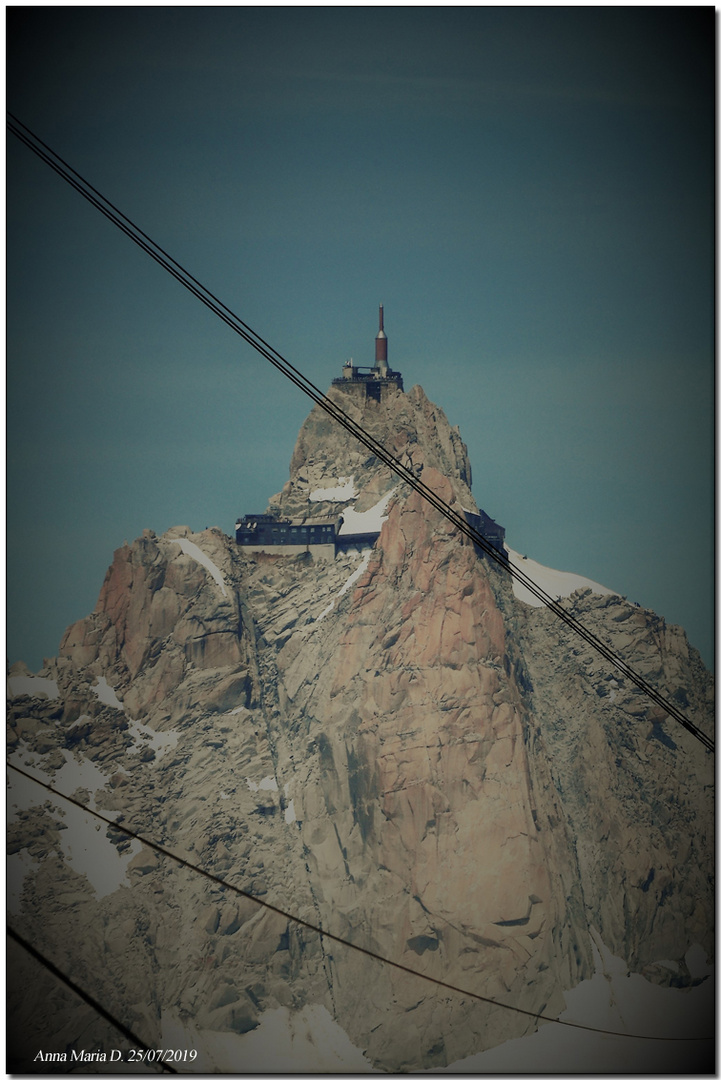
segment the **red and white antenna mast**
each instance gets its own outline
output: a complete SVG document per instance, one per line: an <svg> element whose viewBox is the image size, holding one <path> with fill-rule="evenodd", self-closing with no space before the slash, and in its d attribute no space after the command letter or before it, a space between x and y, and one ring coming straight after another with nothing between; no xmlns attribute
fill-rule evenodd
<svg viewBox="0 0 721 1080"><path fill-rule="evenodd" d="M384 309L382 304L379 305L379 331L375 340L375 367L384 374L388 371L387 348L387 338L384 331Z"/></svg>

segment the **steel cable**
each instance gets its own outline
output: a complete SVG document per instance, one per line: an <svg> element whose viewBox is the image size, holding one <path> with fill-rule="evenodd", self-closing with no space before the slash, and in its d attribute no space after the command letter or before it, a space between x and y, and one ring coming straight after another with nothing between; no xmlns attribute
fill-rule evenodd
<svg viewBox="0 0 721 1080"><path fill-rule="evenodd" d="M515 580L520 583L590 646L621 672L632 683L698 740L709 752L714 752L714 741L616 653L522 570L509 562L469 523L371 435L253 330L164 250L19 120L8 112L8 128L12 133L171 275L292 382L399 477L416 491Z"/></svg>
<svg viewBox="0 0 721 1080"><path fill-rule="evenodd" d="M551 1017L485 996L419 971L383 956L366 947L350 941L285 910L191 862L182 856L78 801L8 761L7 767L83 811L179 865L283 918L320 936L400 971L414 976L439 987L478 1001L538 1020L566 1027L626 1038L633 1038L651 1041L684 1042L707 1041L713 1037L693 1036L677 1037L633 1034Z"/></svg>
<svg viewBox="0 0 721 1080"><path fill-rule="evenodd" d="M176 1074L177 1070L165 1062L155 1059L155 1051L134 1034L130 1028L114 1016L92 996L84 990L15 930L7 924L5 933L54 976L120 1032L127 1040L131 1042L147 1055L153 1055L153 1060L146 1063L156 1064L165 1072Z"/></svg>

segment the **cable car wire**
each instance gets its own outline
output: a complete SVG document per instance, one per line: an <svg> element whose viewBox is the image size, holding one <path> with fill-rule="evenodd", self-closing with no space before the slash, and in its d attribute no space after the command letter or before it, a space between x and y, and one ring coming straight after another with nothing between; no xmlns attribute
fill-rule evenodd
<svg viewBox="0 0 721 1080"><path fill-rule="evenodd" d="M114 1016L92 996L83 989L8 924L5 933L54 976L113 1026L130 1042L139 1048L147 1058L143 1057L143 1064L156 1064L165 1072L176 1074L177 1070L161 1059L156 1060L157 1051L150 1047L137 1036L121 1021Z"/></svg>
<svg viewBox="0 0 721 1080"><path fill-rule="evenodd" d="M681 1037L642 1035L602 1028L548 1016L482 995L414 969L348 940L285 910L195 864L160 844L135 832L119 822L107 817L8 761L7 767L92 816L181 866L283 918L320 936L398 970L424 980L434 985L472 999L538 1020L592 1032L651 1041L686 1042L709 1041L713 1036L685 1036Z"/></svg>
<svg viewBox="0 0 721 1080"><path fill-rule="evenodd" d="M510 563L482 535L399 460L387 451L375 438L353 419L203 285L17 118L8 112L8 128L11 132L189 291L395 473L513 578L527 589L562 621L624 676L692 735L710 752L714 752L714 741L603 641L576 618L520 568Z"/></svg>
<svg viewBox="0 0 721 1080"><path fill-rule="evenodd" d="M326 412L423 497L513 578L522 584L538 599L698 739L709 750L713 751L712 741L609 648L519 568L512 565L474 528L331 400L187 271L17 119L10 114L10 131L175 278ZM542 1021L623 1037L670 1041L707 1041L703 1038L646 1036L597 1028L536 1013L468 991L398 963L322 929L218 877L122 825L94 811L9 762L10 768L95 817L203 877L321 936L397 969L462 995ZM134 1043L145 1050L149 1049L128 1029L8 926L8 934ZM165 1071L176 1072L165 1063L157 1062Z"/></svg>

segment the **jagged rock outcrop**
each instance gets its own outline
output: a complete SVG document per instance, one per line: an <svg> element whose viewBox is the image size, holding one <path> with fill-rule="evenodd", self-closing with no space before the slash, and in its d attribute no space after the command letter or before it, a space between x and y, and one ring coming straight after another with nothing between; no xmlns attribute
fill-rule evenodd
<svg viewBox="0 0 721 1080"><path fill-rule="evenodd" d="M191 530L176 527L159 539L148 529L139 540L116 551L93 614L70 627L62 640L55 668L61 686L76 672L107 677L133 715L152 715L156 728L191 718L195 707L221 710L231 704L251 705L258 697L257 670L252 635L244 632L242 600L236 591L211 577L202 563L185 549ZM228 574L230 562L227 540L218 530L208 530L204 537L203 553L222 573Z"/></svg>
<svg viewBox="0 0 721 1080"><path fill-rule="evenodd" d="M332 563L306 556L246 555L221 531L149 533L115 553L94 613L70 628L42 675L57 685L57 696L37 696L21 669L10 709L10 749L57 779L58 787L252 894L374 953L473 993L538 1014L559 1015L565 991L592 973L591 927L634 970L660 983L691 984L684 957L693 944L712 954L712 766L707 754L546 611L519 602L504 571L487 561L439 514L315 408L300 432L287 485L270 503L288 516L369 510L393 490L380 536L370 550L340 552ZM168 1021L243 1035L269 1010L323 1004L375 1067L393 1072L441 1066L535 1029L532 1017L446 991L320 936L211 883L108 828L112 859L124 859L124 881L103 894L68 857L57 805L21 808L11 826L11 852L32 860L15 918L20 930L151 1045L158 1046ZM712 682L682 632L621 598L579 591L565 602L703 727L712 723ZM466 448L441 412L417 387L363 405L333 389L339 402L450 505L474 510ZM107 1026L61 992L27 978L27 959L18 960L25 987L10 1004L18 1018L13 1054L21 1061L42 1027L48 1050L88 1038L108 1044ZM42 988L42 1018L31 1008Z"/></svg>
<svg viewBox="0 0 721 1080"><path fill-rule="evenodd" d="M291 461L289 481L270 504L286 515L331 512L352 502L357 512L365 512L398 483L397 478L367 449L342 428L320 407L316 405L301 428ZM418 475L427 467L434 468L447 478L456 496L466 508L476 508L471 493L471 468L466 448L457 429L450 426L442 410L429 401L421 387L415 386L406 394L390 385L381 403L371 399L356 399L332 387L327 396L354 421L359 424L390 453ZM335 489L334 479L341 477L353 479L360 494L343 498L334 494L330 502L321 498L323 489Z"/></svg>
<svg viewBox="0 0 721 1080"><path fill-rule="evenodd" d="M545 752L567 818L571 822L585 904L607 947L652 981L668 985L688 985L689 975L678 942L698 942L711 954L713 947L713 928L708 906L713 888L713 758L701 744L548 611L515 605L516 615L507 619L524 661L528 703L543 733ZM709 735L713 730L713 682L681 629L615 594L598 596L583 588L565 602L572 614L613 649ZM658 962L674 957L680 973Z"/></svg>

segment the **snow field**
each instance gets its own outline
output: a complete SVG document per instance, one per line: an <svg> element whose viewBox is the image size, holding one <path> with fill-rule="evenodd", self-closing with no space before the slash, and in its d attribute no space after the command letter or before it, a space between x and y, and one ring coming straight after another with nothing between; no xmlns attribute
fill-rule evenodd
<svg viewBox="0 0 721 1080"><path fill-rule="evenodd" d="M630 975L624 962L610 953L596 933L593 946L596 969L593 976L565 994L567 1007L561 1018L570 1022L639 1035L651 1035L651 1039L632 1038L547 1023L531 1036L510 1040L492 1049L455 1062L445 1068L419 1071L424 1075L435 1073L491 1075L529 1074L686 1072L699 1047L709 1044L682 1041L684 1036L704 1035L713 1028L713 979L687 991L657 987L637 975ZM261 1014L259 1027L244 1035L199 1029L170 1012L162 1014L163 1043L198 1051L193 1067L179 1065L180 1072L309 1073L368 1073L376 1071L322 1005L308 1005L295 1012L282 1008ZM687 957L702 963L703 951L694 946ZM680 1041L661 1041L659 1036L676 1038Z"/></svg>
<svg viewBox="0 0 721 1080"><path fill-rule="evenodd" d="M198 1055L194 1063L173 1065L182 1072L263 1074L268 1073L288 1074L369 1073L374 1071L360 1049L354 1046L346 1034L322 1005L312 1004L294 1012L284 1007L263 1013L257 1028L243 1035L199 1029L188 1022L183 1023L175 1013L163 1012L161 1019L163 1045L198 1050Z"/></svg>
<svg viewBox="0 0 721 1080"><path fill-rule="evenodd" d="M291 782L284 784L284 794L286 801L286 806L284 814L285 822L287 825L297 821L297 818L294 805L294 800L287 801L290 785Z"/></svg>
<svg viewBox="0 0 721 1080"><path fill-rule="evenodd" d="M129 862L143 848L139 841L133 840L125 853L121 854L106 836L107 826L60 797L52 795L26 778L11 771L9 775L8 800L8 822L17 820L19 813L50 802L60 821L67 826L59 832L61 850L68 863L77 873L85 875L100 899L127 883L126 873ZM65 747L60 749L66 763L51 777L37 766L34 757L21 742L13 754L18 765L44 783L50 783L60 791L72 796L80 788L89 792L88 808L96 809L95 794L108 783L108 777L89 760L78 761ZM157 732L138 721L129 721L129 730L135 744L127 751L129 755L137 754L147 747L153 748L157 758L177 744L178 732ZM25 875L40 866L24 849L9 857L7 867L9 899L18 911ZM52 680L21 676L13 678L15 695L25 693L58 697L57 686ZM92 690L103 704L124 712L124 706L104 677L100 677ZM105 816L113 818L116 812L104 811ZM86 716L79 718L76 724L90 719Z"/></svg>
<svg viewBox="0 0 721 1080"><path fill-rule="evenodd" d="M31 697L46 697L51 700L57 699L59 695L57 683L52 679L33 676L10 676L7 681L7 692L10 699L18 696L27 695Z"/></svg>
<svg viewBox="0 0 721 1080"><path fill-rule="evenodd" d="M194 543L186 538L179 538L169 541L179 545L183 553L191 557L204 566L221 590L223 596L227 597L228 593L223 575L219 569L205 553Z"/></svg>
<svg viewBox="0 0 721 1080"><path fill-rule="evenodd" d="M380 532L383 523L387 518L387 508L397 488L393 488L382 497L375 505L365 512L356 512L352 507L343 511L343 523L339 531L339 535L347 535Z"/></svg>
<svg viewBox="0 0 721 1080"><path fill-rule="evenodd" d="M595 593L601 595L611 594L618 595L615 591L575 573L558 571L526 558L506 546L510 564L522 571L535 583L555 599L559 597L564 598L569 596L578 589L589 588ZM543 602L532 593L521 583L514 578L512 584L514 596L531 606L538 607L543 606Z"/></svg>
<svg viewBox="0 0 721 1080"><path fill-rule="evenodd" d="M342 477L336 480L334 479L329 482L336 485L325 488L315 490L309 494L308 498L310 502L332 501L344 502L357 497L357 493L355 486L354 478L350 477Z"/></svg>
<svg viewBox="0 0 721 1080"><path fill-rule="evenodd" d="M441 1069L427 1070L434 1073L490 1074L643 1073L688 1072L690 1062L701 1049L713 1043L683 1041L685 1037L703 1036L713 1033L714 986L712 978L688 990L660 987L638 975L629 973L624 961L612 955L596 932L592 932L595 971L593 976L564 994L567 1007L559 1019L646 1038L632 1038L547 1023L532 1035L515 1039ZM693 945L686 957L693 963L702 963L703 950Z"/></svg>
<svg viewBox="0 0 721 1080"><path fill-rule="evenodd" d="M8 823L18 819L19 813L50 802L55 815L66 827L59 832L60 845L65 859L73 870L87 877L99 900L127 883L126 873L129 862L143 848L139 841L132 840L128 851L121 855L106 836L107 826L88 815L79 808L14 772L10 772L8 787ZM81 786L90 792L89 807L95 808L94 795L108 780L91 762L77 763L65 750L66 763L52 778L34 766L32 755L20 750L15 753L19 766L45 783L51 782L61 790L71 795ZM41 866L24 850L8 857L7 872L9 899L18 906L12 910L18 914L25 875ZM113 817L115 812L106 811L104 816Z"/></svg>
<svg viewBox="0 0 721 1080"><path fill-rule="evenodd" d="M265 776L259 783L246 778L246 784L251 792L265 791L278 792L278 787L277 782L273 776Z"/></svg>

